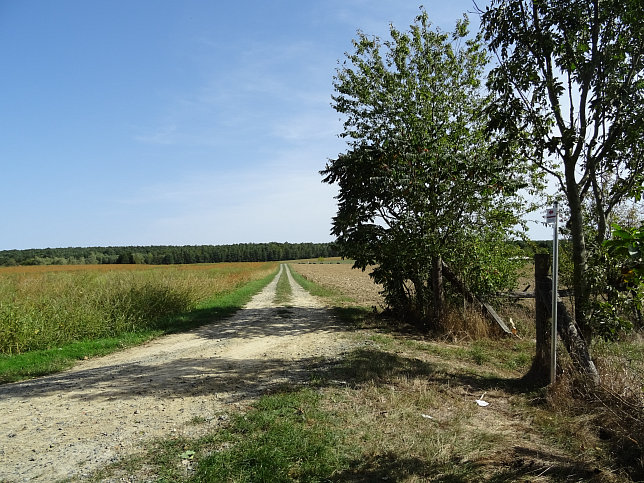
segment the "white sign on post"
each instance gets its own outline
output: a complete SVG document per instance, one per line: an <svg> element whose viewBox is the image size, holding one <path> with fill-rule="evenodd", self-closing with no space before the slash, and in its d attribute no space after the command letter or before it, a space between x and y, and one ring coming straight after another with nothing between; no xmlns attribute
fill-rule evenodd
<svg viewBox="0 0 644 483"><path fill-rule="evenodd" d="M554 208L548 208L546 211L545 219L547 224L551 224L555 223L557 216L557 207L552 207Z"/></svg>

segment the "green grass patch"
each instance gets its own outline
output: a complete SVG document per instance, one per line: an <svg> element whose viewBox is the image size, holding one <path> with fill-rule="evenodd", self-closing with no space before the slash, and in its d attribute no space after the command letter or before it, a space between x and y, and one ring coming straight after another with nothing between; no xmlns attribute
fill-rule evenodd
<svg viewBox="0 0 644 483"><path fill-rule="evenodd" d="M457 361L473 363L479 366L487 366L493 369L501 369L519 372L527 372L532 362L534 351L534 342L529 340L502 339L498 340L490 339L485 339L459 344L449 344L432 341L409 339L399 342L411 350L420 350L434 355L448 361Z"/></svg>
<svg viewBox="0 0 644 483"><path fill-rule="evenodd" d="M337 428L330 420L330 415L319 408L320 396L311 389L262 397L251 412L235 417L232 426L218 436L227 447L200 461L197 473L190 481L267 481L275 482L298 481L320 481L329 479L342 463L338 449L342 438Z"/></svg>
<svg viewBox="0 0 644 483"><path fill-rule="evenodd" d="M162 333L161 331L147 331L139 333L126 333L117 338L107 338L95 340L82 341L64 345L58 348L43 350L38 350L16 355L0 355L0 383L14 382L34 377L42 376L62 371L71 367L79 360L87 358L105 355L128 347L141 344Z"/></svg>
<svg viewBox="0 0 644 483"><path fill-rule="evenodd" d="M288 278L286 265L282 271L279 279L276 286L276 293L274 299L274 303L278 305L287 305L290 303L292 296L292 288Z"/></svg>
<svg viewBox="0 0 644 483"><path fill-rule="evenodd" d="M246 414L234 414L226 427L205 437L193 440L181 438L156 441L149 449L149 462L156 470L156 481L190 481L194 482L213 481L281 482L298 481L329 481L335 473L343 468L351 452L343 443L343 431L330 412L324 410L322 396L312 389L294 390L287 388L284 392L261 397ZM187 459L193 461L194 471L189 476L181 462Z"/></svg>

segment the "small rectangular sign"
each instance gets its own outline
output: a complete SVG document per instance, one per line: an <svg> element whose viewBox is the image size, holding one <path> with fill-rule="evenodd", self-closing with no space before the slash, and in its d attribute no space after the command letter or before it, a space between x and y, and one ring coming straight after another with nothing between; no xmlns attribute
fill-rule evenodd
<svg viewBox="0 0 644 483"><path fill-rule="evenodd" d="M557 215L556 210L557 212L556 208L548 208L546 211L546 216L545 214L546 222L547 224L551 224L555 223Z"/></svg>

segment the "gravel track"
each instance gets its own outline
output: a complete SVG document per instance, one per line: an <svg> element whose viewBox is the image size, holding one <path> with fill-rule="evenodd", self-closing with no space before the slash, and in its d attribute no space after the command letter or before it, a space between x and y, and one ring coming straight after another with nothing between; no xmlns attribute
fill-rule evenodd
<svg viewBox="0 0 644 483"><path fill-rule="evenodd" d="M0 481L51 481L70 478L84 480L93 471L125 456L139 452L145 442L155 438L175 436L193 437L215 430L228 413L244 408L260 395L277 384L305 382L311 363L336 357L349 347L339 324L322 303L299 286L293 279L287 266L283 264L274 280L233 317L186 333L162 337L144 345L80 363L71 370L51 376L0 386ZM274 303L277 280L285 269L293 292L290 303L280 306Z"/></svg>

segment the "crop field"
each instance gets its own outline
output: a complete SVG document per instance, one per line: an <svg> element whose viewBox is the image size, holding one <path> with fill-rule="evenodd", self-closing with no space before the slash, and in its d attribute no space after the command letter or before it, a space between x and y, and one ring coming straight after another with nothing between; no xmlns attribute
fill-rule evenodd
<svg viewBox="0 0 644 483"><path fill-rule="evenodd" d="M233 290L251 281L265 277L275 270L276 263L228 263L162 266L134 265L33 266L0 268L0 354L9 355L54 348L75 341L108 337L145 330L166 328L168 318L195 309L209 300Z"/></svg>

